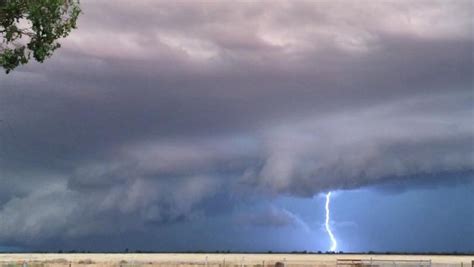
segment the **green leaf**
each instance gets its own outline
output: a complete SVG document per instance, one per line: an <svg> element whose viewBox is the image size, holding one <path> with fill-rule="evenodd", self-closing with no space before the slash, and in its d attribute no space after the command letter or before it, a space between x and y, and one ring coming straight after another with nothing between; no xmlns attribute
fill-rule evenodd
<svg viewBox="0 0 474 267"><path fill-rule="evenodd" d="M68 36L72 30L76 28L78 18L81 12L79 4L79 0L0 0L0 65L8 73L20 65L28 63L32 55L36 61L42 62L51 56L56 49L60 47L58 39ZM26 19L31 27L26 29L20 28L19 22Z"/></svg>

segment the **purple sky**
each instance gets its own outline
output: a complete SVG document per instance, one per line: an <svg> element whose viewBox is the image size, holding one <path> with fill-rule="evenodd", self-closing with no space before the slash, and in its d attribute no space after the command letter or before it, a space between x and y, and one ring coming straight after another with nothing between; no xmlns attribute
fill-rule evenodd
<svg viewBox="0 0 474 267"><path fill-rule="evenodd" d="M317 232L324 217L313 218L310 224L285 205L315 205L314 197L325 191L384 187L378 197L408 194L422 187L433 186L446 193L453 186L471 185L474 167L473 16L472 1L167 1L83 0L79 28L62 42L62 48L43 64L34 63L20 68L8 75L0 74L0 185L0 246L56 249L60 246L100 249L122 249L124 240L133 239L137 247L155 249L192 249L237 248L245 250L264 249L276 241L270 238L286 227ZM216 238L193 234L191 225L215 234L211 229L236 229L243 224L253 229L234 243ZM187 232L185 245L157 245L145 238L151 233L170 241L175 233ZM261 245L247 244L249 236L266 224L270 230L263 231ZM430 249L431 240L421 240L414 250ZM325 240L307 248L325 250ZM88 240L111 240L96 246L88 244ZM459 202L464 207L473 200L472 194ZM465 239L467 250L474 250L474 243ZM426 197L426 205L436 205L433 197ZM300 248L297 241L281 249ZM404 205L402 200L398 207L400 219ZM450 250L453 246L447 245L436 250ZM368 247L347 246L354 250Z"/></svg>

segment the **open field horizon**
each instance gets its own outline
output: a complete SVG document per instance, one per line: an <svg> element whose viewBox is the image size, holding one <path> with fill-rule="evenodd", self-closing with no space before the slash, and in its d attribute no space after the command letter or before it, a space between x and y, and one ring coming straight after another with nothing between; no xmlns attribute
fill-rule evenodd
<svg viewBox="0 0 474 267"><path fill-rule="evenodd" d="M431 261L431 266L470 266L474 260L474 255L387 255L365 254L263 254L233 254L197 253L87 253L79 253L75 254L61 253L10 253L6 254L0 254L0 265L5 266L27 262L41 264L41 266L69 266L76 264L91 266L194 266L202 265L209 266L273 266L278 262L282 262L289 266L336 266L336 261L343 259L371 260L378 261Z"/></svg>

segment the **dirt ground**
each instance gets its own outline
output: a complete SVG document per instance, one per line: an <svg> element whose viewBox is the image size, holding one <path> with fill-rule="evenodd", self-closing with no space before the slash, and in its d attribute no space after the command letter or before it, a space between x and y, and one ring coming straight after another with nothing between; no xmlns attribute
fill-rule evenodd
<svg viewBox="0 0 474 267"><path fill-rule="evenodd" d="M322 266L330 267L335 266L370 266L365 264L345 265L337 265L337 260L345 259L368 260L372 259L374 263L371 266L403 266L471 267L474 260L474 256L451 256L429 255L403 255L333 254L223 254L177 254L169 253L147 254L134 254L130 253L126 254L115 253L107 254L64 254L0 254L0 267L82 267L176 267L188 267L195 266L218 267L264 267L275 266L276 262L280 262L287 266ZM412 261L431 261L429 265L422 265L428 263L407 262Z"/></svg>

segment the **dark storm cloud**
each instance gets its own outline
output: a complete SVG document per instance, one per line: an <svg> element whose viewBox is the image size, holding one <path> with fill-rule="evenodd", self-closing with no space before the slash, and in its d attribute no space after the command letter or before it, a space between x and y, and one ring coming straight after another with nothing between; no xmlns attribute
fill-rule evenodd
<svg viewBox="0 0 474 267"><path fill-rule="evenodd" d="M47 63L26 66L10 75L0 75L1 124L0 240L42 240L58 238L58 232L66 238L125 231L139 231L162 224L192 220L213 213L208 199L220 197L229 208L243 196L252 199L256 193L310 196L329 189L354 188L399 180L420 180L424 177L473 171L473 105L472 12L470 1L442 2L429 1L385 3L368 1L363 5L349 5L345 2L279 1L251 3L236 2L232 3L142 0L130 5L128 1L82 1L84 12L77 30L63 42L63 47ZM270 222L295 221L288 213L273 211L263 215ZM450 179L450 175L442 175L438 180ZM258 217L249 221L268 221Z"/></svg>
<svg viewBox="0 0 474 267"><path fill-rule="evenodd" d="M305 231L309 231L308 225L304 222L297 216L289 211L284 209L279 209L273 206L270 206L260 210L252 210L241 213L236 216L236 220L239 224L248 225L267 228L268 227L296 227L304 229Z"/></svg>

